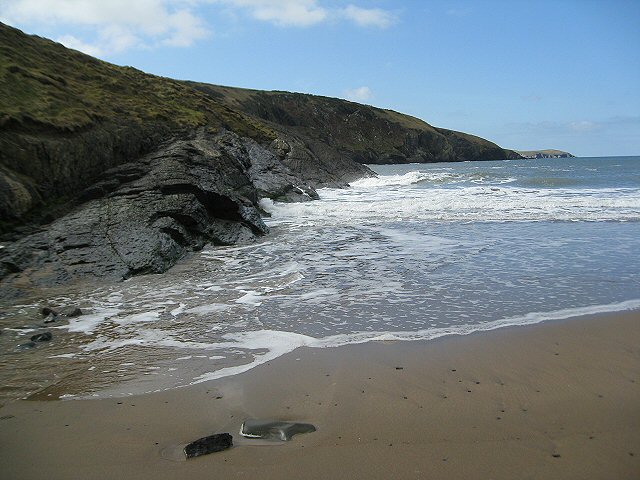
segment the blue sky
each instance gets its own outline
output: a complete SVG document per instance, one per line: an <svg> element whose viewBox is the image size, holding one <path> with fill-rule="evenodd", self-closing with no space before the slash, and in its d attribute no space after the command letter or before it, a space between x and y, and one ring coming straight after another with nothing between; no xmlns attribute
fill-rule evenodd
<svg viewBox="0 0 640 480"><path fill-rule="evenodd" d="M0 20L30 33L39 34L120 65L130 65L151 73L177 78L250 88L294 91L345 98L414 115L434 125L480 135L505 147L518 149L559 148L580 156L640 155L640 1L590 0L521 1L257 0L112 0L106 3L91 0L0 0Z"/></svg>

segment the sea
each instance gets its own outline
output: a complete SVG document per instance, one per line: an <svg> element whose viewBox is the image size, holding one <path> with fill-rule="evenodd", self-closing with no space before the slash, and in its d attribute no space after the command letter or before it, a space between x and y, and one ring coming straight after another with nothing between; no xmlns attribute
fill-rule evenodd
<svg viewBox="0 0 640 480"><path fill-rule="evenodd" d="M208 247L192 255L165 274L135 277L123 282L85 286L47 293L0 309L0 403L24 397L62 399L125 396L187 386L243 372L302 347L329 348L374 341L427 341L441 337L565 319L570 317L640 308L640 157L601 157L370 166L379 176L353 182L348 189L321 189L319 201L292 204L261 200L271 232L254 243L228 247ZM44 326L38 310L45 305L79 305L85 315ZM27 350L16 349L33 334L48 330L54 339Z"/></svg>

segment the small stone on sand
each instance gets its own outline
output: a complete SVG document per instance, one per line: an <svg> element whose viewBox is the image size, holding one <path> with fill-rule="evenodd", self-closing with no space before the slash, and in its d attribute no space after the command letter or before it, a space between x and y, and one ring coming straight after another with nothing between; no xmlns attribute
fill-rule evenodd
<svg viewBox="0 0 640 480"><path fill-rule="evenodd" d="M272 440L289 441L295 435L304 433L308 433L316 431L316 427L312 424L292 422L250 419L244 421L240 430L240 434L245 437Z"/></svg>
<svg viewBox="0 0 640 480"><path fill-rule="evenodd" d="M229 448L233 445L232 436L228 433L224 433L220 434L216 434L198 439L186 445L183 450L187 459L212 453L225 450Z"/></svg>

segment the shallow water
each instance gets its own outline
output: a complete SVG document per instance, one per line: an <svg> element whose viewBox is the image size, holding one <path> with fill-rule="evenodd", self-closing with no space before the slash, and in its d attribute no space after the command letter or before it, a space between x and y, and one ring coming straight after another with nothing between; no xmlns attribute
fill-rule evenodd
<svg viewBox="0 0 640 480"><path fill-rule="evenodd" d="M204 249L165 274L138 277L113 285L91 285L34 299L27 304L3 306L0 324L5 328L0 338L0 394L7 400L37 391L40 398L123 395L181 386L242 372L301 346L326 347L380 339L422 339L563 318L581 314L640 308L640 157L627 158L565 159L421 165L375 166L381 177L355 182L349 190L320 190L321 201L302 204L276 204L264 201L272 234L251 245ZM47 302L56 305L77 304L89 314L31 332L14 328L26 325L42 326L37 309ZM55 339L28 351L13 351L37 331L52 330Z"/></svg>

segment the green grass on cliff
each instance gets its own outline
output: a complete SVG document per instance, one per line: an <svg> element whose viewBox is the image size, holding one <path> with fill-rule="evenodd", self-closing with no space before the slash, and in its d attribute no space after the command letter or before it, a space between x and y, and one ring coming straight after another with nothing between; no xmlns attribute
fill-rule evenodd
<svg viewBox="0 0 640 480"><path fill-rule="evenodd" d="M242 136L247 136L264 143L277 137L277 131L290 131L310 141L332 146L334 155L351 154L361 162L376 157L383 160L442 161L505 158L508 153L489 141L468 134L436 128L417 118L391 111L328 97L275 91L269 92L179 81L147 74L133 68L116 66L65 47L50 40L25 34L0 22L0 126L24 132L74 132L84 130L102 122L122 124L153 122L178 128L206 125L213 128L224 127Z"/></svg>
<svg viewBox="0 0 640 480"><path fill-rule="evenodd" d="M162 122L177 127L189 127L205 125L216 127L223 126L240 134L267 140L275 137L275 133L263 123L248 117L180 82L171 79L149 75L130 67L119 67L67 48L50 40L26 34L0 23L0 126L8 124L47 127L64 131L76 131L102 121Z"/></svg>
<svg viewBox="0 0 640 480"><path fill-rule="evenodd" d="M191 82L185 82L234 109L296 133L306 139L334 147L336 152L368 163L414 161L447 161L509 158L512 152L506 151L489 141L476 136L450 130L436 128L418 118L393 111L330 97L279 91L263 91Z"/></svg>

